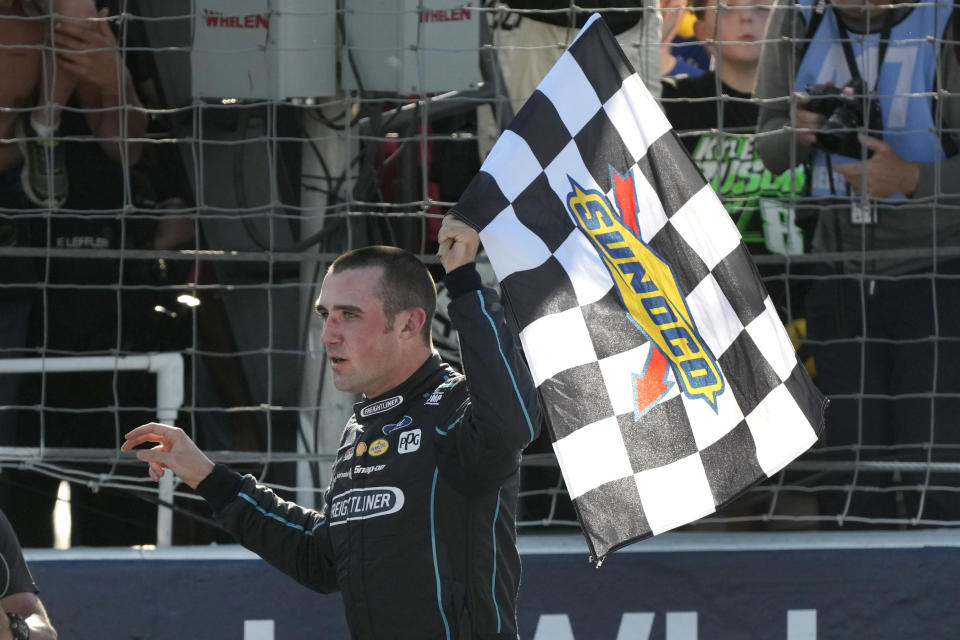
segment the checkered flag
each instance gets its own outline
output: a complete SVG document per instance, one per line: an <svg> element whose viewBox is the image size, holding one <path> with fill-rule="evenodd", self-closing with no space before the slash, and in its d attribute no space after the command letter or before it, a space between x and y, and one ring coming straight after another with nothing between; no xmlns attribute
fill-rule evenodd
<svg viewBox="0 0 960 640"><path fill-rule="evenodd" d="M545 408L556 455L594 559L599 560L615 549L713 513L755 483L777 472L817 441L826 403L799 361L732 220L686 152L603 20L594 14L504 132L456 206L455 213L477 229L500 284Z"/></svg>

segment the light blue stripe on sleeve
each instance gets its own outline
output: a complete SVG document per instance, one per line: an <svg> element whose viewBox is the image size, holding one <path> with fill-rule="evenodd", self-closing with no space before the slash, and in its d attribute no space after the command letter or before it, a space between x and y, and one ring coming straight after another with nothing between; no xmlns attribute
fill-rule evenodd
<svg viewBox="0 0 960 640"><path fill-rule="evenodd" d="M238 496L254 506L256 510L265 516L273 519L287 526L300 531L309 536L313 536L313 531L325 522L323 518L312 530L308 531L301 525L293 523L278 515L269 512L257 504L253 498L244 492L239 492Z"/></svg>
<svg viewBox="0 0 960 640"><path fill-rule="evenodd" d="M446 640L450 640L450 628L442 604L442 593L436 547L435 508L435 498L438 475L438 468L436 468L433 477L430 498L430 526L432 553L436 584L437 602L438 608L444 625Z"/></svg>
<svg viewBox="0 0 960 640"><path fill-rule="evenodd" d="M445 436L461 421L464 416L461 414L454 422L447 426L445 430L441 430L439 427L435 427L435 430L438 435Z"/></svg>
<svg viewBox="0 0 960 640"><path fill-rule="evenodd" d="M477 290L477 294L479 299L482 312L489 322L497 341L498 349L507 371L526 420L530 435L530 442L534 437L534 430L526 407L523 401L513 372L505 356L495 324L492 318L487 311L481 290Z"/></svg>

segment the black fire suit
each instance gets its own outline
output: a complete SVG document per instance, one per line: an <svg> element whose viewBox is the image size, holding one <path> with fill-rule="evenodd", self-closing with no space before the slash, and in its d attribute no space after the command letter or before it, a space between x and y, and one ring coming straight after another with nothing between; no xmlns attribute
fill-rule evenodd
<svg viewBox="0 0 960 640"><path fill-rule="evenodd" d="M445 280L453 298L448 312L459 333L466 379L441 361L436 353L406 381L384 395L358 403L344 430L324 508L319 513L282 500L267 488L220 465L197 489L210 503L219 522L245 546L304 585L322 592L341 591L353 639L517 639L515 606L520 573L515 524L521 450L536 437L541 414L531 377L515 348L495 292L483 288L472 264L450 273Z"/></svg>

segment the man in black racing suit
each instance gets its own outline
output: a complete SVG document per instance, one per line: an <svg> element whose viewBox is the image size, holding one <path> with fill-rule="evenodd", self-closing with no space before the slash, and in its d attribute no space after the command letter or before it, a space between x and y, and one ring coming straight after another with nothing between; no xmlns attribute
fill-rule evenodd
<svg viewBox="0 0 960 640"><path fill-rule="evenodd" d="M536 437L541 415L531 378L514 345L495 292L483 288L473 263L480 241L475 231L449 215L440 230L440 241L452 242L442 261L451 298L449 314L459 334L465 378L443 363L431 347L429 329L435 303L435 288L425 268L414 256L397 249L375 247L349 252L334 262L325 278L316 308L325 320L323 339L337 388L365 394L343 432L324 508L316 512L282 500L253 479L211 462L180 429L158 424L143 425L129 433L123 451L149 441L161 444L136 453L157 480L168 467L209 502L218 521L245 546L304 585L322 592L341 591L353 639L517 639L516 602L520 571L515 523L521 450ZM421 303L406 293L426 290Z"/></svg>

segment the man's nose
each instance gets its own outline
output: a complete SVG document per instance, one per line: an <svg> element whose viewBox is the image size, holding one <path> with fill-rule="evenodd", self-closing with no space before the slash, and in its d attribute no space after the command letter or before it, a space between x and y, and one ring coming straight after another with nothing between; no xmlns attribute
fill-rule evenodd
<svg viewBox="0 0 960 640"><path fill-rule="evenodd" d="M325 345L336 344L340 339L340 334L335 327L335 322L328 319L324 322L321 334L321 343Z"/></svg>

